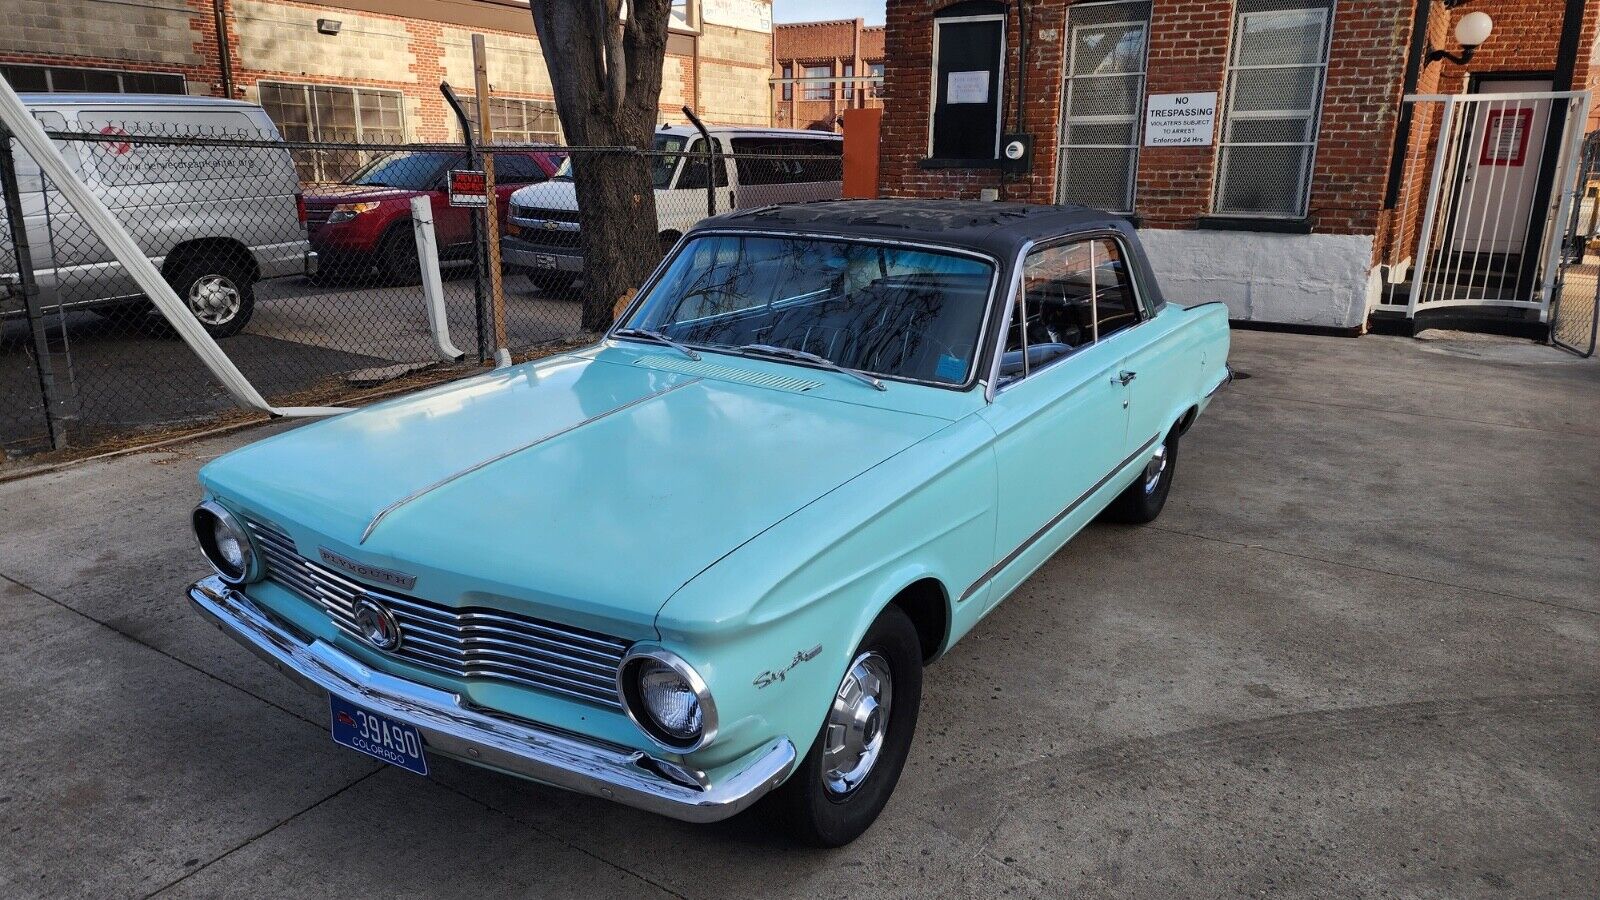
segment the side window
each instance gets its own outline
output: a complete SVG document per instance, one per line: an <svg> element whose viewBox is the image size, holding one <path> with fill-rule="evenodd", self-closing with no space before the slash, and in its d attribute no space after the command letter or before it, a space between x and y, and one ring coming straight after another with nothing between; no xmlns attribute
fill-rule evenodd
<svg viewBox="0 0 1600 900"><path fill-rule="evenodd" d="M765 158L751 158L750 155L763 156L786 154L793 149L783 139L756 137L732 138L731 144L735 159L738 181L742 187L777 184L795 180L793 169L796 164L793 160Z"/></svg>
<svg viewBox="0 0 1600 900"><path fill-rule="evenodd" d="M46 179L36 161L17 144L13 145L19 193L37 193L43 191ZM67 131L67 123L62 114L52 111L35 111L33 115L47 131ZM53 142L72 170L81 173L77 151L78 142L57 140Z"/></svg>
<svg viewBox="0 0 1600 900"><path fill-rule="evenodd" d="M798 163L800 171L797 180L808 182L830 182L842 180L842 140L830 139L803 139L796 141L796 150L808 158Z"/></svg>
<svg viewBox="0 0 1600 900"><path fill-rule="evenodd" d="M524 184L545 181L545 176L536 161L524 154L516 153L495 153L494 157L495 163L495 175L497 183L510 184Z"/></svg>
<svg viewBox="0 0 1600 900"><path fill-rule="evenodd" d="M1000 368L999 386L1021 379L1080 348L1138 323L1140 314L1120 246L1114 239L1099 238L1047 247L1034 251L1024 260L1021 285L1011 316Z"/></svg>
<svg viewBox="0 0 1600 900"><path fill-rule="evenodd" d="M707 151L704 139L697 139L688 149L688 154L703 154L697 158L691 155L685 159L685 163L676 185L677 189L704 189L707 185L707 171L709 159L704 155ZM725 160L717 160L717 187L727 186L727 180ZM718 142L714 145L720 150L722 145Z"/></svg>
<svg viewBox="0 0 1600 900"><path fill-rule="evenodd" d="M1094 242L1095 307L1097 337L1101 339L1139 323L1139 311L1126 260L1119 244L1112 239L1101 239Z"/></svg>

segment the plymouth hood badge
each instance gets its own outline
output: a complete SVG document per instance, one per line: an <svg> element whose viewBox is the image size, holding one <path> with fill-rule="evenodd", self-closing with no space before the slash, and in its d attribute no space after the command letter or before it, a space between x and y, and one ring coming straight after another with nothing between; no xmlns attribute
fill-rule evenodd
<svg viewBox="0 0 1600 900"><path fill-rule="evenodd" d="M358 577L404 590L411 590L415 586L416 576L363 563L332 551L325 547L318 547L319 555L322 562L339 568Z"/></svg>

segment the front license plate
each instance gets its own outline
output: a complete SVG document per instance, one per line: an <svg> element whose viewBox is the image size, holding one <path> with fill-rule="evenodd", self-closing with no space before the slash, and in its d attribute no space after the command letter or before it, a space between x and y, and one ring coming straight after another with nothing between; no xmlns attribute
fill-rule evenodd
<svg viewBox="0 0 1600 900"><path fill-rule="evenodd" d="M555 269L557 266L557 261L554 256L541 254L534 257L534 267L541 269Z"/></svg>
<svg viewBox="0 0 1600 900"><path fill-rule="evenodd" d="M428 770L420 734L415 727L364 709L330 693L331 734L335 742L421 775L427 775Z"/></svg>

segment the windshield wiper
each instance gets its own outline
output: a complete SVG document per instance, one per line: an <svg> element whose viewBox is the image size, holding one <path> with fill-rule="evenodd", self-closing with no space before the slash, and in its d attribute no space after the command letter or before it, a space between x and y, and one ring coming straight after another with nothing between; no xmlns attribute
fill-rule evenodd
<svg viewBox="0 0 1600 900"><path fill-rule="evenodd" d="M825 357L806 351L773 345L757 343L731 349L739 353L803 361L855 378L879 391L886 391L885 385L878 379L860 371L843 366Z"/></svg>
<svg viewBox="0 0 1600 900"><path fill-rule="evenodd" d="M699 353L687 346L655 330L632 328L622 328L614 331L612 336L639 338L664 345L678 351L693 361L699 361L701 357Z"/></svg>

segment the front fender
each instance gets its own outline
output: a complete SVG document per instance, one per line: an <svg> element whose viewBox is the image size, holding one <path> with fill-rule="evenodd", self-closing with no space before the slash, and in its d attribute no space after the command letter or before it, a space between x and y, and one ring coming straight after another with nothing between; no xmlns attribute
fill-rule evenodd
<svg viewBox="0 0 1600 900"><path fill-rule="evenodd" d="M996 478L989 427L975 416L956 422L818 499L719 561L680 590L658 613L656 625L663 643L696 667L710 688L719 712L719 740L691 757L692 763L709 769L777 736L789 737L803 756L810 748L849 660L873 620L906 586L925 579L938 581L948 602L985 570L993 550Z"/></svg>

